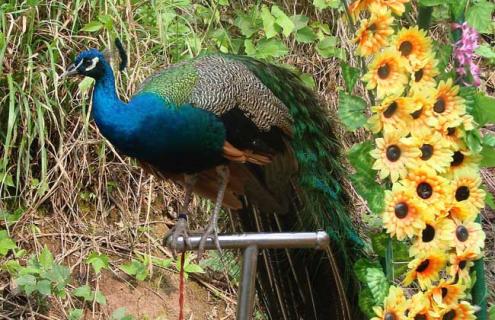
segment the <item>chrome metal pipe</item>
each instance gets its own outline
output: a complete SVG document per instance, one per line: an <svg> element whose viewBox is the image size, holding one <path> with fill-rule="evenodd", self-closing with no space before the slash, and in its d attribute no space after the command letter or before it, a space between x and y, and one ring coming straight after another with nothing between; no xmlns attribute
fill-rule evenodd
<svg viewBox="0 0 495 320"><path fill-rule="evenodd" d="M273 233L254 233L232 234L223 234L219 235L219 244L222 249L240 249L255 245L260 249L273 248L311 248L319 250L327 248L330 242L328 234L322 230L315 232L295 232ZM189 241L192 247L185 248L184 238L179 237L176 244L176 251L181 252L188 250L197 250L202 235L189 235ZM215 245L211 238L208 238L205 245L205 250L216 250ZM171 240L169 237L166 243L168 247L171 247Z"/></svg>
<svg viewBox="0 0 495 320"><path fill-rule="evenodd" d="M244 249L243 256L241 276L241 280L239 290L239 294L237 306L237 313L236 320L248 320L252 319L254 307L255 293L255 285L257 264L258 252L258 247L255 245L251 245Z"/></svg>

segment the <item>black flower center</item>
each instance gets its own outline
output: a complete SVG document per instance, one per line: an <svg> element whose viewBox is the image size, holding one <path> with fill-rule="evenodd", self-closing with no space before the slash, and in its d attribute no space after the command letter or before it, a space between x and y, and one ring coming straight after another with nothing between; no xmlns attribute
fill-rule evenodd
<svg viewBox="0 0 495 320"><path fill-rule="evenodd" d="M399 51L400 51L402 55L406 57L410 55L413 49L413 46L411 42L409 41L403 41L399 47Z"/></svg>
<svg viewBox="0 0 495 320"><path fill-rule="evenodd" d="M456 229L456 236L459 241L464 242L469 238L469 233L467 229L464 225L459 225Z"/></svg>
<svg viewBox="0 0 495 320"><path fill-rule="evenodd" d="M396 320L396 318L395 314L391 312L387 312L384 316L384 320Z"/></svg>
<svg viewBox="0 0 495 320"><path fill-rule="evenodd" d="M463 153L459 151L455 151L453 155L453 161L451 162L451 166L458 166L463 163L464 157Z"/></svg>
<svg viewBox="0 0 495 320"><path fill-rule="evenodd" d="M390 104L384 112L383 114L385 118L389 118L393 116L393 115L396 111L398 107L398 104L395 102L394 102Z"/></svg>
<svg viewBox="0 0 495 320"><path fill-rule="evenodd" d="M429 259L427 259L420 263L416 269L416 272L421 272L425 271L428 267L430 262Z"/></svg>
<svg viewBox="0 0 495 320"><path fill-rule="evenodd" d="M446 107L445 101L442 97L438 98L433 107L434 111L438 113L443 113L445 110L445 105Z"/></svg>
<svg viewBox="0 0 495 320"><path fill-rule="evenodd" d="M431 158L433 154L433 150L434 150L432 145L428 144L423 144L420 148L420 149L422 153L421 159L425 161L430 159Z"/></svg>
<svg viewBox="0 0 495 320"><path fill-rule="evenodd" d="M396 145L392 145L388 147L386 151L386 156L389 161L394 162L398 160L400 158L401 152L400 148Z"/></svg>
<svg viewBox="0 0 495 320"><path fill-rule="evenodd" d="M424 73L423 68L419 70L414 73L415 81L416 82L420 82L423 77Z"/></svg>
<svg viewBox="0 0 495 320"><path fill-rule="evenodd" d="M430 242L434 239L435 235L435 228L428 224L426 224L426 228L422 230L422 241L426 243L429 242Z"/></svg>
<svg viewBox="0 0 495 320"><path fill-rule="evenodd" d="M390 72L390 68L388 64L384 64L378 68L378 75L381 79L385 79L389 76Z"/></svg>
<svg viewBox="0 0 495 320"><path fill-rule="evenodd" d="M460 202L468 199L470 195L470 191L468 187L466 186L459 186L461 187L457 188L455 195L456 200Z"/></svg>
<svg viewBox="0 0 495 320"><path fill-rule="evenodd" d="M448 293L448 289L446 287L442 287L441 290L442 294L442 298L445 298L446 297Z"/></svg>
<svg viewBox="0 0 495 320"><path fill-rule="evenodd" d="M427 316L423 314L417 314L416 316L415 314L414 320L427 320Z"/></svg>
<svg viewBox="0 0 495 320"><path fill-rule="evenodd" d="M456 130L456 128L454 127L450 127L448 128L447 129L447 135L449 136L453 136L455 134Z"/></svg>
<svg viewBox="0 0 495 320"><path fill-rule="evenodd" d="M456 316L456 314L455 310L451 310L445 314L444 315L442 318L442 320L454 320Z"/></svg>
<svg viewBox="0 0 495 320"><path fill-rule="evenodd" d="M423 199L427 199L431 197L433 192L432 188L430 184L426 182L421 182L417 187L417 193L419 197Z"/></svg>
<svg viewBox="0 0 495 320"><path fill-rule="evenodd" d="M373 32L377 31L377 27L375 23L371 24L368 28L368 30L372 31Z"/></svg>
<svg viewBox="0 0 495 320"><path fill-rule="evenodd" d="M460 269L463 270L464 270L465 266L466 268L467 262L466 260L463 260L458 263L460 264L458 264Z"/></svg>
<svg viewBox="0 0 495 320"><path fill-rule="evenodd" d="M406 217L408 213L408 205L404 202L400 202L395 205L394 210L395 214L397 218L402 219Z"/></svg>
<svg viewBox="0 0 495 320"><path fill-rule="evenodd" d="M412 119L417 119L421 116L423 109L424 108L420 108L421 109L414 111L412 114L411 112L411 116L414 118Z"/></svg>

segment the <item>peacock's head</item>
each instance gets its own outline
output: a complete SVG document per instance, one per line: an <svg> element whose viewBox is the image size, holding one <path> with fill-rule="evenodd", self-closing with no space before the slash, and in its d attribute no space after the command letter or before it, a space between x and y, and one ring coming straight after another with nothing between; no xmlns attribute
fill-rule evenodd
<svg viewBox="0 0 495 320"><path fill-rule="evenodd" d="M106 53L103 53L95 49L90 49L81 52L63 74L60 75L60 78L76 75L81 75L93 78L97 80L104 76L109 67L110 51ZM120 61L119 70L122 71L126 67L127 61L127 55L119 39L117 37L114 42L120 57Z"/></svg>
<svg viewBox="0 0 495 320"><path fill-rule="evenodd" d="M108 65L103 54L99 51L95 49L90 49L80 53L75 59L73 64L70 65L64 73L60 75L60 78L70 76L77 75L81 75L91 77L97 80L105 75L105 65Z"/></svg>

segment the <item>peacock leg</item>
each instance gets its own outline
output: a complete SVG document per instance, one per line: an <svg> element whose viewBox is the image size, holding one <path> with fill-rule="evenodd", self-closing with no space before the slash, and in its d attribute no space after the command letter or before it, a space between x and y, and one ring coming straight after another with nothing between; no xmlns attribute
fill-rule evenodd
<svg viewBox="0 0 495 320"><path fill-rule="evenodd" d="M222 252L218 239L218 216L221 209L225 192L229 179L229 168L224 165L217 167L217 172L220 178L220 186L218 191L215 205L214 210L207 227L201 238L198 250L198 258L201 258L203 254L206 241L211 236L220 255Z"/></svg>
<svg viewBox="0 0 495 320"><path fill-rule="evenodd" d="M193 188L195 184L197 179L197 175L190 175L184 174L185 193L184 200L182 205L179 211L178 218L176 224L165 234L164 238L164 242L167 242L168 237L172 236L171 241L171 247L175 256L176 245L179 237L183 237L187 248L191 248L188 231L189 231L187 219L188 219L188 207L191 201Z"/></svg>

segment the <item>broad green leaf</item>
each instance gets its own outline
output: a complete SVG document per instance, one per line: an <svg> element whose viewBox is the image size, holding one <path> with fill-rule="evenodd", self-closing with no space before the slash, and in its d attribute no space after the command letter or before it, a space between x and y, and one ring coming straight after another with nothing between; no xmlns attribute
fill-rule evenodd
<svg viewBox="0 0 495 320"><path fill-rule="evenodd" d="M275 37L278 33L275 28L275 19L271 13L266 5L263 5L261 9L261 18L263 22L263 28L265 33L265 37L268 39Z"/></svg>
<svg viewBox="0 0 495 320"><path fill-rule="evenodd" d="M467 131L465 135L464 140L467 146L472 152L477 153L481 152L482 148L481 138L480 134L478 130L470 130L472 131Z"/></svg>
<svg viewBox="0 0 495 320"><path fill-rule="evenodd" d="M335 57L337 53L337 49L336 47L337 41L336 37L332 36L328 36L323 38L323 39L319 41L316 47L317 52L323 57L326 58Z"/></svg>
<svg viewBox="0 0 495 320"><path fill-rule="evenodd" d="M69 313L68 319L71 320L80 320L82 318L83 314L83 309L71 309Z"/></svg>
<svg viewBox="0 0 495 320"><path fill-rule="evenodd" d="M307 73L304 73L300 75L301 81L309 88L313 90L315 89L316 85L316 83L313 76L312 75Z"/></svg>
<svg viewBox="0 0 495 320"><path fill-rule="evenodd" d="M370 268L381 268L381 267L378 263L369 261L369 258L362 258L360 259L354 263L354 271L359 281L366 283L366 279L367 271Z"/></svg>
<svg viewBox="0 0 495 320"><path fill-rule="evenodd" d="M110 267L109 266L109 259L106 255L95 252L94 252L90 254L86 260L86 262L92 266L96 274L100 273L101 269Z"/></svg>
<svg viewBox="0 0 495 320"><path fill-rule="evenodd" d="M351 148L347 153L347 157L350 163L356 171L360 173L364 173L368 174L373 177L375 176L375 172L372 168L373 159L370 153L374 148L374 144L371 140L369 141L365 141L358 144L354 144Z"/></svg>
<svg viewBox="0 0 495 320"><path fill-rule="evenodd" d="M484 146L488 146L495 147L495 134L488 134L488 133L484 135L482 139L482 143Z"/></svg>
<svg viewBox="0 0 495 320"><path fill-rule="evenodd" d="M480 126L484 126L486 124L495 124L495 98L484 94L477 94L473 97L475 102L472 109L472 113L475 120Z"/></svg>
<svg viewBox="0 0 495 320"><path fill-rule="evenodd" d="M354 187L361 197L363 197L371 211L376 214L380 214L383 210L384 204L384 191L383 187L374 180L374 176L370 176L366 174L358 173L356 174L350 175L350 179Z"/></svg>
<svg viewBox="0 0 495 320"><path fill-rule="evenodd" d="M340 0L313 0L313 3L316 8L320 10L331 8L335 9L339 7L340 3Z"/></svg>
<svg viewBox="0 0 495 320"><path fill-rule="evenodd" d="M290 18L294 25L294 31L297 31L302 29L307 26L307 25L309 21L309 17L308 17L304 15L294 15L290 17Z"/></svg>
<svg viewBox="0 0 495 320"><path fill-rule="evenodd" d="M495 198L493 194L485 188L482 189L484 189L486 193L485 202L488 206L489 207L493 210L495 210Z"/></svg>
<svg viewBox="0 0 495 320"><path fill-rule="evenodd" d="M360 291L358 299L359 308L369 319L374 317L376 315L373 309L373 307L377 305L374 300L371 290L367 287L365 287ZM382 304L381 302L380 305Z"/></svg>
<svg viewBox="0 0 495 320"><path fill-rule="evenodd" d="M163 259L152 257L152 263L157 266L164 268L165 268L169 267L172 263L172 259L168 258L167 259Z"/></svg>
<svg viewBox="0 0 495 320"><path fill-rule="evenodd" d="M255 56L256 54L256 48L254 45L252 40L250 39L245 39L244 41L245 53L249 56Z"/></svg>
<svg viewBox="0 0 495 320"><path fill-rule="evenodd" d="M275 23L281 27L282 29L282 34L286 37L287 37L294 31L295 27L294 23L278 6L274 5L271 8L271 13L275 18Z"/></svg>
<svg viewBox="0 0 495 320"><path fill-rule="evenodd" d="M98 18L99 21L104 25L106 29L111 30L113 23L112 16L108 15L100 15Z"/></svg>
<svg viewBox="0 0 495 320"><path fill-rule="evenodd" d="M341 62L342 75L343 75L348 93L351 93L360 75L360 69L351 66L344 62Z"/></svg>
<svg viewBox="0 0 495 320"><path fill-rule="evenodd" d="M23 275L15 279L15 283L19 286L33 286L33 288L36 284L36 279L33 275L27 274L28 275Z"/></svg>
<svg viewBox="0 0 495 320"><path fill-rule="evenodd" d="M101 291L96 291L95 294L95 298L94 300L98 303L102 305L106 305L107 301L106 302L106 298Z"/></svg>
<svg viewBox="0 0 495 320"><path fill-rule="evenodd" d="M95 32L100 30L104 26L101 22L97 21L92 21L88 23L79 31L88 32Z"/></svg>
<svg viewBox="0 0 495 320"><path fill-rule="evenodd" d="M313 30L309 27L304 27L296 32L296 41L298 41L300 43L310 43L314 42L317 38L317 37Z"/></svg>
<svg viewBox="0 0 495 320"><path fill-rule="evenodd" d="M466 20L470 26L474 27L478 32L483 33L493 33L492 16L493 11L495 8L495 4L491 1L484 0L480 0L472 4L468 9L466 15Z"/></svg>
<svg viewBox="0 0 495 320"><path fill-rule="evenodd" d="M36 283L36 291L45 296L47 296L51 295L51 285L50 281L46 280L42 280Z"/></svg>
<svg viewBox="0 0 495 320"><path fill-rule="evenodd" d="M128 315L126 315L127 312L125 307L121 307L113 311L110 319L113 320L125 320L132 319L132 316Z"/></svg>
<svg viewBox="0 0 495 320"><path fill-rule="evenodd" d="M53 256L51 252L46 245L45 245L43 249L40 254L39 258L39 262L41 266L45 269L48 269L52 267L53 265L53 260L54 262Z"/></svg>
<svg viewBox="0 0 495 320"><path fill-rule="evenodd" d="M8 260L1 265L0 266L0 270L4 270L8 272L10 275L14 275L22 268L23 268L20 264L18 260Z"/></svg>
<svg viewBox="0 0 495 320"><path fill-rule="evenodd" d="M423 6L435 6L445 4L449 2L450 1L442 0L419 0L419 4Z"/></svg>
<svg viewBox="0 0 495 320"><path fill-rule="evenodd" d="M190 263L186 265L185 264L184 271L187 273L203 273L205 272L203 268L200 265L196 264Z"/></svg>
<svg viewBox="0 0 495 320"><path fill-rule="evenodd" d="M92 301L93 299L92 289L91 289L89 285L84 285L74 289L75 290L71 293L76 297L78 297L82 298L86 301Z"/></svg>
<svg viewBox="0 0 495 320"><path fill-rule="evenodd" d="M482 159L480 165L482 167L489 168L491 168L495 167L495 148L490 146L485 145L482 150L481 153Z"/></svg>
<svg viewBox="0 0 495 320"><path fill-rule="evenodd" d="M57 264L54 264L52 268L50 270L46 271L45 276L46 279L50 280L57 290L61 290L65 288L70 279L70 271L68 267Z"/></svg>
<svg viewBox="0 0 495 320"><path fill-rule="evenodd" d="M120 269L129 275L135 275L138 271L138 264L134 263L134 259L132 262L125 264L119 266Z"/></svg>
<svg viewBox="0 0 495 320"><path fill-rule="evenodd" d="M489 59L495 59L495 51L492 46L491 46L487 44L481 44L475 51L475 53L482 57Z"/></svg>
<svg viewBox="0 0 495 320"><path fill-rule="evenodd" d="M441 73L445 71L449 63L452 56L452 50L453 50L451 45L447 45L439 44L437 43L435 46L435 50L436 56L439 62L438 64L438 68Z"/></svg>
<svg viewBox="0 0 495 320"><path fill-rule="evenodd" d="M15 186L12 175L7 173L0 172L0 184L2 184L9 187L15 187Z"/></svg>
<svg viewBox="0 0 495 320"><path fill-rule="evenodd" d="M495 320L495 305L492 305L488 311L488 319L491 320Z"/></svg>
<svg viewBox="0 0 495 320"><path fill-rule="evenodd" d="M84 77L84 79L83 80L79 82L78 87L80 91L82 94L86 94L90 89L93 85L95 81L93 78L89 77Z"/></svg>
<svg viewBox="0 0 495 320"><path fill-rule="evenodd" d="M260 40L256 47L256 56L263 59L271 57L281 57L286 55L289 51L285 44L281 40L274 38L270 39L264 39Z"/></svg>
<svg viewBox="0 0 495 320"><path fill-rule="evenodd" d="M339 92L339 100L338 115L340 119L349 131L354 131L362 127L366 123L367 119L364 113L366 106L366 102L361 98L357 96L349 95L343 92Z"/></svg>
<svg viewBox="0 0 495 320"><path fill-rule="evenodd" d="M137 280L142 281L146 279L148 275L148 271L145 265L141 262L133 259L130 263L119 266L121 267L119 268L129 275L134 276Z"/></svg>
<svg viewBox="0 0 495 320"><path fill-rule="evenodd" d="M15 242L10 238L6 237L8 238L1 238L0 241L0 256L5 256L8 252L9 250L14 249L17 247Z"/></svg>
<svg viewBox="0 0 495 320"><path fill-rule="evenodd" d="M376 305L381 304L387 295L388 294L389 284L383 271L379 268L367 268L366 280L367 284L371 292Z"/></svg>
<svg viewBox="0 0 495 320"><path fill-rule="evenodd" d="M459 95L463 98L465 103L467 112L473 114L474 117L477 122L475 107L476 109L476 101L477 89L473 87L463 87L465 86L461 87L459 91Z"/></svg>
<svg viewBox="0 0 495 320"><path fill-rule="evenodd" d="M449 6L451 14L451 20L453 21L457 21L464 20L464 14L467 4L469 0L450 0Z"/></svg>
<svg viewBox="0 0 495 320"><path fill-rule="evenodd" d="M246 37L249 38L258 31L258 27L256 23L257 19L251 15L247 14L243 12L238 12L234 24L236 26L240 29L241 34Z"/></svg>

